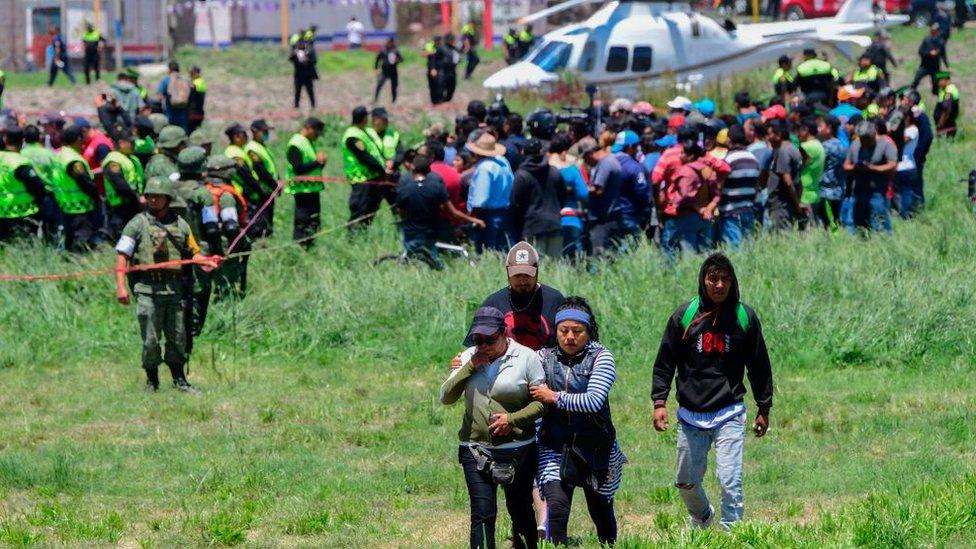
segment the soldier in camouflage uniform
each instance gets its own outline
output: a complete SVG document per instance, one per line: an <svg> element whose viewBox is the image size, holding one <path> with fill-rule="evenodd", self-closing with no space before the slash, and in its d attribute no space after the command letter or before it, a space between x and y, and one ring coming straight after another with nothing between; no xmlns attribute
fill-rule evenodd
<svg viewBox="0 0 976 549"><path fill-rule="evenodd" d="M163 128L159 134L157 142L157 153L151 157L144 170L144 176L146 180L153 177L163 177L175 182L178 177L178 168L176 162L179 152L187 145L187 136L185 131L177 126L170 125Z"/></svg>
<svg viewBox="0 0 976 549"><path fill-rule="evenodd" d="M203 182L207 156L203 148L191 145L179 153L177 160L180 178L175 184L175 190L182 204L178 208L175 204L171 206L175 213L187 221L198 243L204 244L201 222L202 209L212 203L212 199ZM196 266L195 270L194 283L194 322L192 328L192 335L197 336L201 334L206 319L211 293L211 275Z"/></svg>
<svg viewBox="0 0 976 549"><path fill-rule="evenodd" d="M202 209L202 246L206 254L225 256L230 243L236 239L248 222L247 201L231 183L232 177L237 173L238 165L236 161L223 155L214 155L207 159L206 170L206 187L211 202ZM246 289L247 257L226 260L212 276L216 299L220 300L228 296L242 297ZM252 249L249 236L244 236L232 252L242 252Z"/></svg>
<svg viewBox="0 0 976 549"><path fill-rule="evenodd" d="M193 390L186 378L184 368L187 361L183 300L184 284L180 266L143 271L134 271L132 290L136 297L136 311L142 338L142 367L146 370L148 390L155 392L159 386L158 366L165 361L171 372L174 386L183 392ZM211 271L217 267L216 259L203 256L187 222L170 211L169 205L176 195L172 182L155 176L147 181L144 192L148 210L138 214L125 226L117 246L116 276L117 300L126 306L131 302L125 271L131 265L146 265L188 258L192 258L204 271ZM165 356L161 351L160 337L165 337Z"/></svg>

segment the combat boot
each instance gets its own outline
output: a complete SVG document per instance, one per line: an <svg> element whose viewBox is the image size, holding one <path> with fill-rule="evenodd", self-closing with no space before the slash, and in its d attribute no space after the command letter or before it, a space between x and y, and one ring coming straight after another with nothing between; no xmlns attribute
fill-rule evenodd
<svg viewBox="0 0 976 549"><path fill-rule="evenodd" d="M148 392L153 393L157 392L159 388L159 384L158 367L154 367L152 368L145 368L146 373L147 377L146 387Z"/></svg>
<svg viewBox="0 0 976 549"><path fill-rule="evenodd" d="M184 372L184 367L181 365L169 365L173 380L174 387L183 392L190 392L195 393L196 391L190 384L186 378Z"/></svg>

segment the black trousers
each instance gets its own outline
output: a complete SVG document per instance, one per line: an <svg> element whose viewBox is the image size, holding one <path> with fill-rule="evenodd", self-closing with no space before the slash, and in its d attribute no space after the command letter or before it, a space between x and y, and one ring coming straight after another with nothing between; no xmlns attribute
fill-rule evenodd
<svg viewBox="0 0 976 549"><path fill-rule="evenodd" d="M432 104L436 105L442 102L442 98L443 94L442 90L440 74L436 77L431 76L428 70L427 78L430 100Z"/></svg>
<svg viewBox="0 0 976 549"><path fill-rule="evenodd" d="M70 62L66 59L63 60L64 66L60 69L57 64L58 60L52 61L49 67L49 72L48 87L52 86L57 76L59 70L63 71L71 83L75 85L76 80L71 68Z"/></svg>
<svg viewBox="0 0 976 549"><path fill-rule="evenodd" d="M384 84L388 80L390 81L392 101L390 102L395 103L397 98L398 84L398 72L395 70L388 74L383 72L379 75L374 95L374 103L378 102L380 93Z"/></svg>
<svg viewBox="0 0 976 549"><path fill-rule="evenodd" d="M912 88L916 88L927 75L930 79L931 85L931 93L934 95L938 95L938 82L935 75L938 71L938 67L933 68L931 67L920 66L915 73L911 86Z"/></svg>
<svg viewBox="0 0 976 549"><path fill-rule="evenodd" d="M299 108L302 89L304 88L309 99L311 107L314 108L316 104L314 86L314 79L301 77L296 75L294 78L294 108Z"/></svg>
<svg viewBox="0 0 976 549"><path fill-rule="evenodd" d="M394 186L363 183L353 184L348 203L350 212L349 222L373 214L379 210L381 204L385 199L392 207L396 202L396 192ZM364 229L372 223L374 216L356 222L349 226L350 232Z"/></svg>
<svg viewBox="0 0 976 549"><path fill-rule="evenodd" d="M464 79L466 80L470 79L475 69L480 62L480 58L473 47L467 54L467 56Z"/></svg>
<svg viewBox="0 0 976 549"><path fill-rule="evenodd" d="M268 205L259 217L255 218L263 202L253 202L249 200L247 205L249 218L253 223L248 231L248 238L254 239L270 237L273 233L274 200Z"/></svg>
<svg viewBox="0 0 976 549"><path fill-rule="evenodd" d="M318 232L321 225L321 208L320 195L317 191L312 193L299 193L294 195L295 201L295 206L293 240L309 239L303 241L302 245L306 248L312 247L313 241L309 237Z"/></svg>
<svg viewBox="0 0 976 549"><path fill-rule="evenodd" d="M95 74L95 80L100 80L100 55L98 51L86 51L84 55L84 72L86 84L91 84L90 73L93 70Z"/></svg>
<svg viewBox="0 0 976 549"><path fill-rule="evenodd" d="M444 70L441 76L443 77L441 82L442 102L448 102L452 100L457 86L457 69L455 65L453 68Z"/></svg>
<svg viewBox="0 0 976 549"><path fill-rule="evenodd" d="M8 219L0 219L0 241L5 241L23 238L28 238L37 232L38 224L31 219L32 218L26 218Z"/></svg>
<svg viewBox="0 0 976 549"><path fill-rule="evenodd" d="M65 250L76 253L82 253L86 252L91 248L95 230L92 220L94 213L87 213L85 214L65 214L63 219L64 223L65 239Z"/></svg>
<svg viewBox="0 0 976 549"><path fill-rule="evenodd" d="M470 548L475 549L495 549L495 523L498 511L497 500L497 485L492 481L490 473L478 471L477 463L467 447L459 447L459 460L463 470L470 501ZM517 470L513 484L502 487L505 495L506 507L513 524L513 544L516 549L532 549L538 546L538 535L532 503L532 491L538 460L537 449L533 443Z"/></svg>
<svg viewBox="0 0 976 549"><path fill-rule="evenodd" d="M540 489L548 511L547 540L557 545L566 544L568 524L575 487L563 482L553 481L545 483ZM612 499L600 494L588 487L583 488L590 516L596 526L598 538L601 544L610 545L616 543L617 533L617 526Z"/></svg>

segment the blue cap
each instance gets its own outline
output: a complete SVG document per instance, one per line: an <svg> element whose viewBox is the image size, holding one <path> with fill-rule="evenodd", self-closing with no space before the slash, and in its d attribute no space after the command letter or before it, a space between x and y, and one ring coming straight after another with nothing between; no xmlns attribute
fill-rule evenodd
<svg viewBox="0 0 976 549"><path fill-rule="evenodd" d="M671 147L677 144L677 138L675 135L669 134L655 141L655 145L662 148L666 148Z"/></svg>
<svg viewBox="0 0 976 549"><path fill-rule="evenodd" d="M80 128L86 129L90 129L92 127L89 121L83 117L79 117L74 120L74 124Z"/></svg>
<svg viewBox="0 0 976 549"><path fill-rule="evenodd" d="M499 309L492 307L481 307L475 312L472 324L469 333L472 335L482 335L489 336L505 329L505 316Z"/></svg>
<svg viewBox="0 0 976 549"><path fill-rule="evenodd" d="M714 114L716 107L714 101L708 98L705 98L693 104L694 108L706 116L710 116Z"/></svg>
<svg viewBox="0 0 976 549"><path fill-rule="evenodd" d="M639 136L633 130L624 130L626 131L619 132L616 137L615 142L611 150L615 153L620 152L626 147L639 144Z"/></svg>

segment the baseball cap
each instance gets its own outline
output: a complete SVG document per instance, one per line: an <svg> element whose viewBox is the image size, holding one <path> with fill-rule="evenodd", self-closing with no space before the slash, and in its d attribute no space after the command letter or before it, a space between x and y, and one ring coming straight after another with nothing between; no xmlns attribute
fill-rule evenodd
<svg viewBox="0 0 976 549"><path fill-rule="evenodd" d="M250 125L251 129L254 130L264 132L274 129L272 125L271 127L264 118L254 120Z"/></svg>
<svg viewBox="0 0 976 549"><path fill-rule="evenodd" d="M636 145L640 142L638 135L633 130L626 130L618 133L616 136L615 142L611 149L613 153L621 152L625 147Z"/></svg>
<svg viewBox="0 0 976 549"><path fill-rule="evenodd" d="M477 309L474 314L473 319L469 335L478 335L489 336L505 329L505 318L503 313L498 309L494 307L486 307L488 306Z"/></svg>
<svg viewBox="0 0 976 549"><path fill-rule="evenodd" d="M706 98L694 103L694 108L706 116L710 116L714 114L716 107L714 101L708 98Z"/></svg>
<svg viewBox="0 0 976 549"><path fill-rule="evenodd" d="M674 135L667 135L657 140L656 139L655 144L659 147L664 148L671 147L677 144L677 137Z"/></svg>
<svg viewBox="0 0 976 549"><path fill-rule="evenodd" d="M625 98L616 98L611 104L608 111L612 114L618 112L631 112L633 108L633 103L629 100Z"/></svg>
<svg viewBox="0 0 976 549"><path fill-rule="evenodd" d="M674 115L669 118L668 123L668 128L673 129L677 128L685 124L686 118L682 115Z"/></svg>
<svg viewBox="0 0 976 549"><path fill-rule="evenodd" d="M376 118L387 120L389 119L389 115L386 109L382 107L374 107L371 112L371 117Z"/></svg>
<svg viewBox="0 0 976 549"><path fill-rule="evenodd" d="M839 101L847 101L853 98L860 98L864 94L865 88L858 88L854 86L849 84L839 88L837 93Z"/></svg>
<svg viewBox="0 0 976 549"><path fill-rule="evenodd" d="M677 96L667 103L667 106L672 109L678 109L687 111L691 110L693 104L691 100L686 97L682 96Z"/></svg>
<svg viewBox="0 0 976 549"><path fill-rule="evenodd" d="M648 102L644 101L640 101L635 103L632 110L633 113L637 114L652 115L655 111L654 107Z"/></svg>
<svg viewBox="0 0 976 549"><path fill-rule="evenodd" d="M527 242L523 241L518 243L510 249L507 257L506 264L507 271L509 276L520 274L525 274L531 276L536 276L538 272L539 255L535 248Z"/></svg>
<svg viewBox="0 0 976 549"><path fill-rule="evenodd" d="M599 144L591 137L588 136L581 139L569 149L569 154L571 155L580 158L599 149Z"/></svg>
<svg viewBox="0 0 976 549"><path fill-rule="evenodd" d="M240 134L246 134L247 130L239 123L234 123L226 129L224 133L229 137Z"/></svg>
<svg viewBox="0 0 976 549"><path fill-rule="evenodd" d="M74 118L74 125L80 128L85 129L91 129L91 123L87 119L82 117Z"/></svg>
<svg viewBox="0 0 976 549"><path fill-rule="evenodd" d="M312 129L320 133L325 127L324 122L320 119L316 117L310 117L305 120L304 126Z"/></svg>

